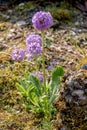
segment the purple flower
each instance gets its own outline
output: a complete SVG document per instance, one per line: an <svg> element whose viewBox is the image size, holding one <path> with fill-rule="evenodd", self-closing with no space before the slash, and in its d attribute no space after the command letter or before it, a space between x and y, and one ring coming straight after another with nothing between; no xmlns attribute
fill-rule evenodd
<svg viewBox="0 0 87 130"><path fill-rule="evenodd" d="M27 56L28 58L32 58L38 55L42 55L42 38L38 35L36 35L32 34L34 35L29 35L27 39L26 38L27 50Z"/></svg>
<svg viewBox="0 0 87 130"><path fill-rule="evenodd" d="M53 69L54 65L57 65L59 63L55 61L53 61L49 67L48 65L48 69L47 67L48 71L54 70Z"/></svg>
<svg viewBox="0 0 87 130"><path fill-rule="evenodd" d="M25 55L25 53L23 49L15 49L12 53L12 59L16 61L22 61L24 59Z"/></svg>
<svg viewBox="0 0 87 130"><path fill-rule="evenodd" d="M39 78L40 82L43 82L44 79L42 74L39 72L33 72L32 75Z"/></svg>
<svg viewBox="0 0 87 130"><path fill-rule="evenodd" d="M49 71L53 70L53 66L51 65L49 66L48 66L47 70L48 68L48 72Z"/></svg>
<svg viewBox="0 0 87 130"><path fill-rule="evenodd" d="M29 35L26 39L26 45L29 45L36 42L37 43L39 43L42 47L42 39L39 35L35 34L33 34Z"/></svg>
<svg viewBox="0 0 87 130"><path fill-rule="evenodd" d="M53 19L50 13L48 11L48 13L43 11L39 11L41 12L38 12L33 16L32 21L34 27L38 30L45 30L49 28L53 25Z"/></svg>
<svg viewBox="0 0 87 130"><path fill-rule="evenodd" d="M58 63L57 61L54 61L50 64L55 65L59 64Z"/></svg>

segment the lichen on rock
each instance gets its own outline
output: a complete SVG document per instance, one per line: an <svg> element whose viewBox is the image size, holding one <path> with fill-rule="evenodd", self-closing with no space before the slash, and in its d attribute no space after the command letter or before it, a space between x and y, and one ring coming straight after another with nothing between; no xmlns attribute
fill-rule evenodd
<svg viewBox="0 0 87 130"><path fill-rule="evenodd" d="M61 88L56 106L59 112L58 113L58 123L56 124L57 126L56 125L57 130L87 130L87 71L85 70L80 70L77 72L73 73L73 76L69 76L67 80L65 82Z"/></svg>

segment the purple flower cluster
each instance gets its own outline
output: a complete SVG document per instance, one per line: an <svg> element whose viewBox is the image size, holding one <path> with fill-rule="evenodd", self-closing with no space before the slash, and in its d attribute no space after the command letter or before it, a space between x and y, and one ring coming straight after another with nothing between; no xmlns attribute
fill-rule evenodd
<svg viewBox="0 0 87 130"><path fill-rule="evenodd" d="M56 65L59 63L57 61L53 61L49 67L48 65L48 71L52 71L55 64Z"/></svg>
<svg viewBox="0 0 87 130"><path fill-rule="evenodd" d="M42 55L42 39L39 35L31 34L33 35L29 35L26 40L27 49L26 50L26 56L29 58L33 58L39 55ZM34 16L33 15L32 22L34 26L37 30L45 30L49 28L53 25L53 19L50 13L48 11L48 13L43 11L39 11L41 12L37 12ZM15 49L12 53L12 59L16 61L22 61L24 59L25 55L25 53L23 49Z"/></svg>
<svg viewBox="0 0 87 130"><path fill-rule="evenodd" d="M27 56L28 58L32 58L38 55L42 55L42 39L39 35L31 34L33 35L29 35L26 40L27 50Z"/></svg>
<svg viewBox="0 0 87 130"><path fill-rule="evenodd" d="M34 72L31 74L35 77L38 77L41 83L42 82L43 82L44 79L42 74L39 72Z"/></svg>
<svg viewBox="0 0 87 130"><path fill-rule="evenodd" d="M25 56L25 53L23 49L15 49L12 53L12 59L16 61L20 61L19 62L23 60Z"/></svg>
<svg viewBox="0 0 87 130"><path fill-rule="evenodd" d="M48 68L48 72L49 71L53 70L53 66L51 65L49 66L48 66L47 70Z"/></svg>
<svg viewBox="0 0 87 130"><path fill-rule="evenodd" d="M38 30L45 30L49 28L53 25L53 19L50 13L48 11L48 13L43 11L39 11L41 12L38 12L33 16L32 21L34 27Z"/></svg>

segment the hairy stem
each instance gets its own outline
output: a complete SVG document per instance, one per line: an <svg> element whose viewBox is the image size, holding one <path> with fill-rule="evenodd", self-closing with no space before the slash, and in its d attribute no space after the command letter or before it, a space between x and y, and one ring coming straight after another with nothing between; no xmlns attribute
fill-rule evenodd
<svg viewBox="0 0 87 130"><path fill-rule="evenodd" d="M41 32L42 38L42 67L43 71L44 83L44 87L46 90L45 86L46 88L46 80L45 67L45 63L44 50L44 31Z"/></svg>

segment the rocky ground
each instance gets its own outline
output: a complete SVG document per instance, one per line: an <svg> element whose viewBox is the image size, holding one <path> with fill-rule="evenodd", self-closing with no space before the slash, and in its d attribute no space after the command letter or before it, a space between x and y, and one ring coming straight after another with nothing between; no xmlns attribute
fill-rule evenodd
<svg viewBox="0 0 87 130"><path fill-rule="evenodd" d="M38 6L39 5L31 2L27 2L25 3L20 3L20 4L13 7L6 7L0 11L0 130L32 130L36 129L39 124L40 120L36 117L25 111L22 105L23 101L22 103L21 97L18 92L15 85L15 81L19 82L24 75L24 72L28 70L30 71L35 68L30 64L24 62L20 63L16 63L12 60L10 55L12 51L15 47L26 49L26 45L25 40L28 35L33 33L37 33L41 34L38 32L33 28L31 20L34 13L40 10L50 10L50 7L56 6L54 5L48 4L46 7ZM52 63L50 62L56 61L58 66L59 65L60 65L64 67L65 71L65 76L71 75L76 71L80 69L82 69L83 65L87 64L87 55L86 57L87 49L87 30L86 17L83 17L83 14L77 10L71 8L71 13L73 9L74 10L74 14L72 19L67 22L66 19L63 23L64 18L61 23L61 19L56 19L54 15L53 14L54 19L54 23L53 27L49 30L45 32L46 40L50 43L51 43L50 47L45 47L45 49L46 68ZM74 94L77 92L71 92Z"/></svg>
<svg viewBox="0 0 87 130"><path fill-rule="evenodd" d="M60 130L64 129L65 130L86 130L87 128L87 71L83 70L81 70L77 72L76 71L70 76L68 76L67 80L66 80L61 88L57 104L56 105L57 108L59 112L58 113L58 122L56 123L57 125L57 129Z"/></svg>

